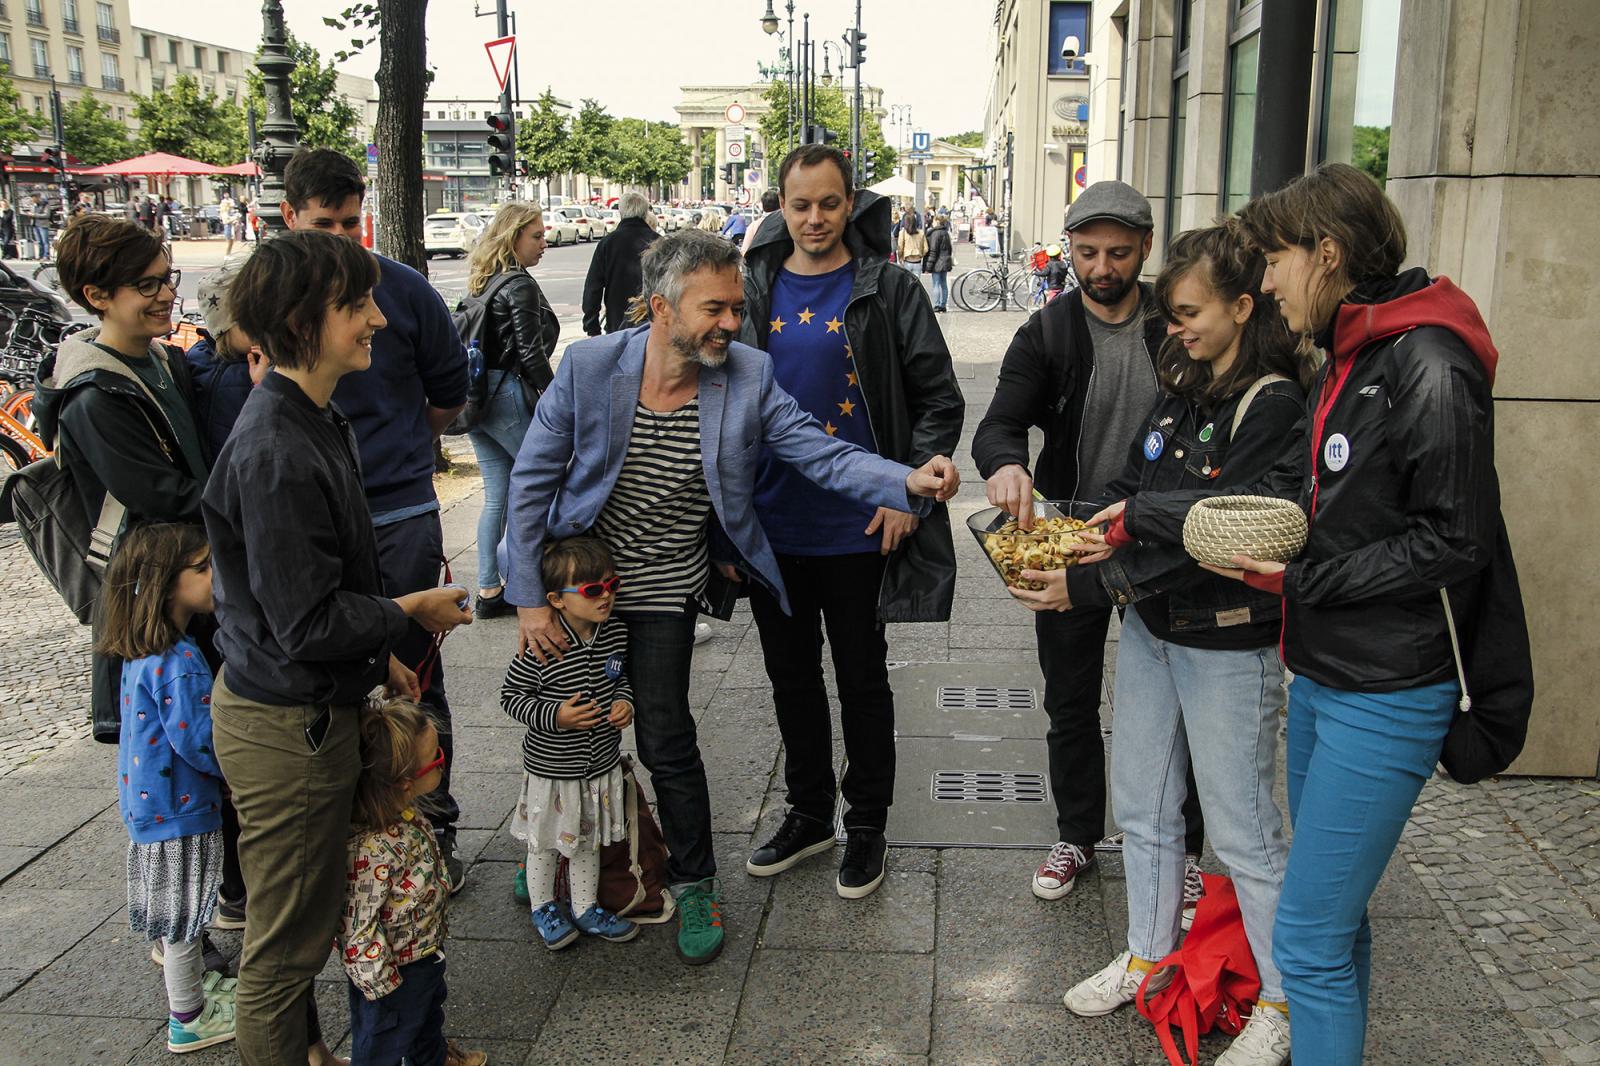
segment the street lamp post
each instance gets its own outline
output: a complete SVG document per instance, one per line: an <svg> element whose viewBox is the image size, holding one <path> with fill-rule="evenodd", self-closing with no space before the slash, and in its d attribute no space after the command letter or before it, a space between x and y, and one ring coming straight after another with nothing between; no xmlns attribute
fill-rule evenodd
<svg viewBox="0 0 1600 1066"><path fill-rule="evenodd" d="M788 139L787 150L792 151L795 145L795 119L797 112L796 95L797 83L794 56L795 39L794 32L794 0L787 0L785 6L788 28L782 51L784 56L787 93L787 117ZM779 32L779 21L773 6L773 0L767 0L767 8L761 20L762 30L769 35Z"/></svg>
<svg viewBox="0 0 1600 1066"><path fill-rule="evenodd" d="M290 75L296 64L288 51L286 26L280 0L264 0L262 9L263 23L263 44L256 64L263 76L266 114L261 126L262 141L256 151L256 159L262 171L257 213L263 228L260 235L264 240L287 230L280 206L283 200L283 175L289 161L298 148L298 130L290 105Z"/></svg>

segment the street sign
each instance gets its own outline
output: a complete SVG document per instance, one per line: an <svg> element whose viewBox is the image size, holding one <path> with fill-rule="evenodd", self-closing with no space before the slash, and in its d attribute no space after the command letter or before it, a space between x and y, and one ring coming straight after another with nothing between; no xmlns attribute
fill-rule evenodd
<svg viewBox="0 0 1600 1066"><path fill-rule="evenodd" d="M504 91L510 74L512 57L515 49L515 35L486 42L485 47L488 54L492 69L500 90Z"/></svg>
<svg viewBox="0 0 1600 1066"><path fill-rule="evenodd" d="M930 151L931 147L931 135L926 132L918 131L912 133L912 151L916 153L926 153Z"/></svg>
<svg viewBox="0 0 1600 1066"><path fill-rule="evenodd" d="M724 133L724 139L727 141L743 141L746 137L746 130L743 125L733 124L725 126Z"/></svg>
<svg viewBox="0 0 1600 1066"><path fill-rule="evenodd" d="M725 145L725 157L727 162L734 163L743 163L745 160L745 146L743 140L731 141Z"/></svg>
<svg viewBox="0 0 1600 1066"><path fill-rule="evenodd" d="M747 205L752 202L752 191L748 188L744 188L738 194L738 203Z"/></svg>
<svg viewBox="0 0 1600 1066"><path fill-rule="evenodd" d="M907 154L907 159L912 161L923 162L933 159L931 152L925 151L914 151Z"/></svg>
<svg viewBox="0 0 1600 1066"><path fill-rule="evenodd" d="M746 109L740 104L736 102L729 105L725 110L725 120L730 125L739 125L743 123L746 116Z"/></svg>
<svg viewBox="0 0 1600 1066"><path fill-rule="evenodd" d="M761 187L763 180L763 174L761 170L752 168L745 171L745 182L746 186L753 189Z"/></svg>
<svg viewBox="0 0 1600 1066"><path fill-rule="evenodd" d="M1087 166L1079 166L1076 171L1074 176L1074 180L1079 189L1086 188L1087 182Z"/></svg>
<svg viewBox="0 0 1600 1066"><path fill-rule="evenodd" d="M378 145L369 143L366 147L366 161L369 169L375 169L378 161Z"/></svg>

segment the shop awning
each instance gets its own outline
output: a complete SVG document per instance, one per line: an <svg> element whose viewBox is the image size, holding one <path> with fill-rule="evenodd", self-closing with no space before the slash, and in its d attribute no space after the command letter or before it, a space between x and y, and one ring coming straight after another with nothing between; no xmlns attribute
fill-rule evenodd
<svg viewBox="0 0 1600 1066"><path fill-rule="evenodd" d="M914 197L916 193L915 183L898 174L875 183L868 187L869 191L885 196L894 197Z"/></svg>
<svg viewBox="0 0 1600 1066"><path fill-rule="evenodd" d="M80 173L95 175L138 176L194 176L213 175L219 173L219 168L203 162L167 153L151 153L130 159L97 167L87 168Z"/></svg>

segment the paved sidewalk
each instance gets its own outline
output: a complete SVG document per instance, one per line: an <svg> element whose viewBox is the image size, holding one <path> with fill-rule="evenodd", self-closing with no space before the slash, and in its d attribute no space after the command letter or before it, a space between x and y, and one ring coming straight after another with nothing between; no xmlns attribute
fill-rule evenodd
<svg viewBox="0 0 1600 1066"><path fill-rule="evenodd" d="M709 770L729 941L720 961L690 970L674 958L671 927L650 927L631 945L580 944L555 956L543 950L509 890L519 847L503 829L519 783L518 729L497 709L497 687L515 640L514 620L497 619L462 630L444 645L458 730L456 783L471 881L451 909L449 1030L466 1043L489 1049L492 1063L946 1063L1155 1064L1165 1061L1149 1026L1129 1011L1091 1022L1067 1015L1060 994L1119 950L1127 920L1119 861L1108 857L1065 900L1046 904L1028 894L1034 852L974 849L894 849L885 887L863 902L837 899L825 857L769 881L747 877L742 861L782 814L782 757L755 631L744 609L696 653L692 696ZM1468 788L1430 783L1374 902L1375 957L1370 1064L1600 1062L1600 787L1589 781L1510 781ZM87 636L54 600L9 532L0 529L0 584L9 606L0 624L0 808L0 1063L143 1063L165 1061L162 982L124 918L123 832L117 817L113 751L82 738ZM1009 601L969 537L956 529L961 571L952 623L890 628L892 660L1017 665L1020 678L1033 676L1031 619ZM981 504L982 491L966 451L1019 314L944 318L969 406L957 520ZM446 540L458 578L471 581L477 492L447 506ZM341 1040L347 1023L341 974L330 966L317 988L327 1032ZM190 1056L195 1064L235 1061L226 1047ZM1209 1063L1224 1045L1208 1039L1201 1058ZM216 934L231 953L238 936Z"/></svg>

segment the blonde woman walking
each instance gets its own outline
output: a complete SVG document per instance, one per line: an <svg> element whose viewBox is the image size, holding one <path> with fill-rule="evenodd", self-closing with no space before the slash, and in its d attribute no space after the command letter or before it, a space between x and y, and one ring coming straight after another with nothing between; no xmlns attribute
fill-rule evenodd
<svg viewBox="0 0 1600 1066"><path fill-rule="evenodd" d="M501 207L473 250L469 260L468 293L485 299L488 306L484 327L482 380L473 383L472 396L480 408L478 417L469 434L484 482L484 501L477 528L479 590L476 609L479 618L512 613L515 608L506 602L495 550L504 532L506 500L511 469L530 423L535 403L554 375L549 361L559 334L559 324L537 282L526 272L540 261L546 248L543 216L537 205L514 201Z"/></svg>

